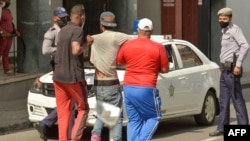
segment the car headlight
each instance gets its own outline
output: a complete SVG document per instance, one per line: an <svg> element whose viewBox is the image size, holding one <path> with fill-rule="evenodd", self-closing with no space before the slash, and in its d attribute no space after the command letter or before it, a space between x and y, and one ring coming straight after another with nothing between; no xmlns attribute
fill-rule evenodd
<svg viewBox="0 0 250 141"><path fill-rule="evenodd" d="M42 85L42 84L39 80L39 78L35 79L35 80L30 89L30 92L35 93L43 94Z"/></svg>

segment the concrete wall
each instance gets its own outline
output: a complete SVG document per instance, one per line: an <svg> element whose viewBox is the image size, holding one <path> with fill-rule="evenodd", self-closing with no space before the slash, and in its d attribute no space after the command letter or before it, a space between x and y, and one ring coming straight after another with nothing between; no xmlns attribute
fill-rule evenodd
<svg viewBox="0 0 250 141"><path fill-rule="evenodd" d="M138 6L137 4L138 10L138 19L144 18L148 18L152 20L154 29L153 30L153 34L161 34L161 0L138 0Z"/></svg>
<svg viewBox="0 0 250 141"><path fill-rule="evenodd" d="M210 31L211 47L211 60L216 61L214 62L220 63L219 58L221 46L220 44L221 34L221 29L219 24L218 21L217 13L220 8L225 7L225 1L219 0L211 0L211 22L210 26L211 32Z"/></svg>
<svg viewBox="0 0 250 141"><path fill-rule="evenodd" d="M128 34L132 34L133 28L133 21L137 19L137 0L114 0L112 1L113 7L112 6L114 13L115 13L118 26L117 29L119 31L124 32Z"/></svg>
<svg viewBox="0 0 250 141"><path fill-rule="evenodd" d="M112 2L114 11L116 15L117 19L118 26L117 30L130 34L134 33L133 32L133 25L134 21L143 18L148 18L152 20L153 22L154 27L154 31L153 34L161 34L161 0L153 0L155 1L149 0L113 0Z"/></svg>
<svg viewBox="0 0 250 141"><path fill-rule="evenodd" d="M62 0L23 0L20 2L16 0L12 0L11 9L14 17L14 21L23 33L22 34L27 46L26 54L22 70L25 72L43 72L48 71L50 66L48 65L49 57L46 57L41 54L41 47L44 33L52 24L51 17L52 19L52 9L56 6L62 5ZM116 14L118 26L117 30L130 34L134 33L133 32L133 22L138 19L146 17L152 20L154 25L154 34L161 34L161 0L112 0L113 9L115 14ZM211 59L214 61L219 63L220 41L220 27L218 23L217 11L221 8L227 6L233 8L233 22L241 27L248 41L250 41L250 28L248 28L249 20L250 19L243 15L249 15L250 11L248 10L249 0L211 0L211 33L203 33L205 34L209 34L211 39ZM32 23L30 22L36 23L35 27L29 27L34 29L35 33L30 33L30 30L22 29L24 27L24 23ZM250 55L248 55L247 59L244 63L244 70L250 70L250 63L248 63L250 59ZM18 23L16 23L17 18L19 18ZM17 5L17 10L15 6L15 5Z"/></svg>
<svg viewBox="0 0 250 141"><path fill-rule="evenodd" d="M27 98L28 92L30 88L37 76L36 74L30 74L30 76L24 76L21 78L20 79L22 80L13 79L13 81L11 82L9 82L0 83L1 96L0 101L0 105L1 107L1 102L13 100L18 99ZM2 82L2 80L0 81L1 82Z"/></svg>
<svg viewBox="0 0 250 141"><path fill-rule="evenodd" d="M227 0L226 2L226 6L232 8L233 10L233 23L234 23L240 27L241 27L242 30L249 44L250 44L250 30L249 26L250 22L249 18L250 12L249 8L250 2L249 0ZM245 61L244 60L243 69L246 71L250 71L250 51L249 53Z"/></svg>
<svg viewBox="0 0 250 141"><path fill-rule="evenodd" d="M50 57L51 56L46 56L42 55L42 45L44 34L48 29L50 27L53 25L52 17L53 9L57 6L61 6L63 1L59 0L23 0L21 1L17 1L16 6L17 4L17 19L18 23L17 23L24 44L18 44L20 52L24 52L25 56L23 62L20 62L18 70L20 71L18 72L36 72L41 73L51 71L51 66L49 65Z"/></svg>
<svg viewBox="0 0 250 141"><path fill-rule="evenodd" d="M225 0L221 1L215 0L211 0L211 46L211 50L212 60L218 62L219 64L219 56L221 45L220 47L221 29L218 23L218 19L217 14L218 10L224 7L229 7L233 9L233 23L236 24L241 27L246 38L249 43L250 43L250 37L249 18L245 15L250 15L249 7L250 1L248 0ZM250 62L249 64L250 58L250 52L243 64L243 71L250 71Z"/></svg>

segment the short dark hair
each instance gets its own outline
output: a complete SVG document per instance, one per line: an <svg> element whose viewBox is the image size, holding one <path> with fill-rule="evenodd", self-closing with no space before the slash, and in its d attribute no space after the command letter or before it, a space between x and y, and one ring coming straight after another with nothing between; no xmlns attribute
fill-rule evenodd
<svg viewBox="0 0 250 141"><path fill-rule="evenodd" d="M82 4L78 4L74 6L71 8L71 14L80 14L78 15L82 14L85 14L85 10L83 5Z"/></svg>

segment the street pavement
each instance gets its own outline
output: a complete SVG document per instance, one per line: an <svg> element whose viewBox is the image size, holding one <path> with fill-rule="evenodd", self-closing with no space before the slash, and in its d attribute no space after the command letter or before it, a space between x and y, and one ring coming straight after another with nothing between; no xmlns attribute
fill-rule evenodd
<svg viewBox="0 0 250 141"><path fill-rule="evenodd" d="M20 98L22 99L18 99L7 101L0 101L0 135L7 134L24 129L31 128L32 128L32 124L30 123L28 119L27 104L27 98ZM243 89L250 88L250 70L248 71L243 73L243 76L241 80Z"/></svg>

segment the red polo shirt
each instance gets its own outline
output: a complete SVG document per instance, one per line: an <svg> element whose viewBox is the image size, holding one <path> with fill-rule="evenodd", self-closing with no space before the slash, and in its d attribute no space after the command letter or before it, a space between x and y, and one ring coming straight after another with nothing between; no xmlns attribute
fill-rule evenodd
<svg viewBox="0 0 250 141"><path fill-rule="evenodd" d="M160 72L160 68L164 68L168 67L169 63L167 57L166 51L164 47L160 44L153 41L149 39L143 38L139 38L131 40L130 40L125 43L124 44L119 51L117 58L118 65L119 64L126 64L126 70L123 84L143 86L155 87L156 85L158 74Z"/></svg>

